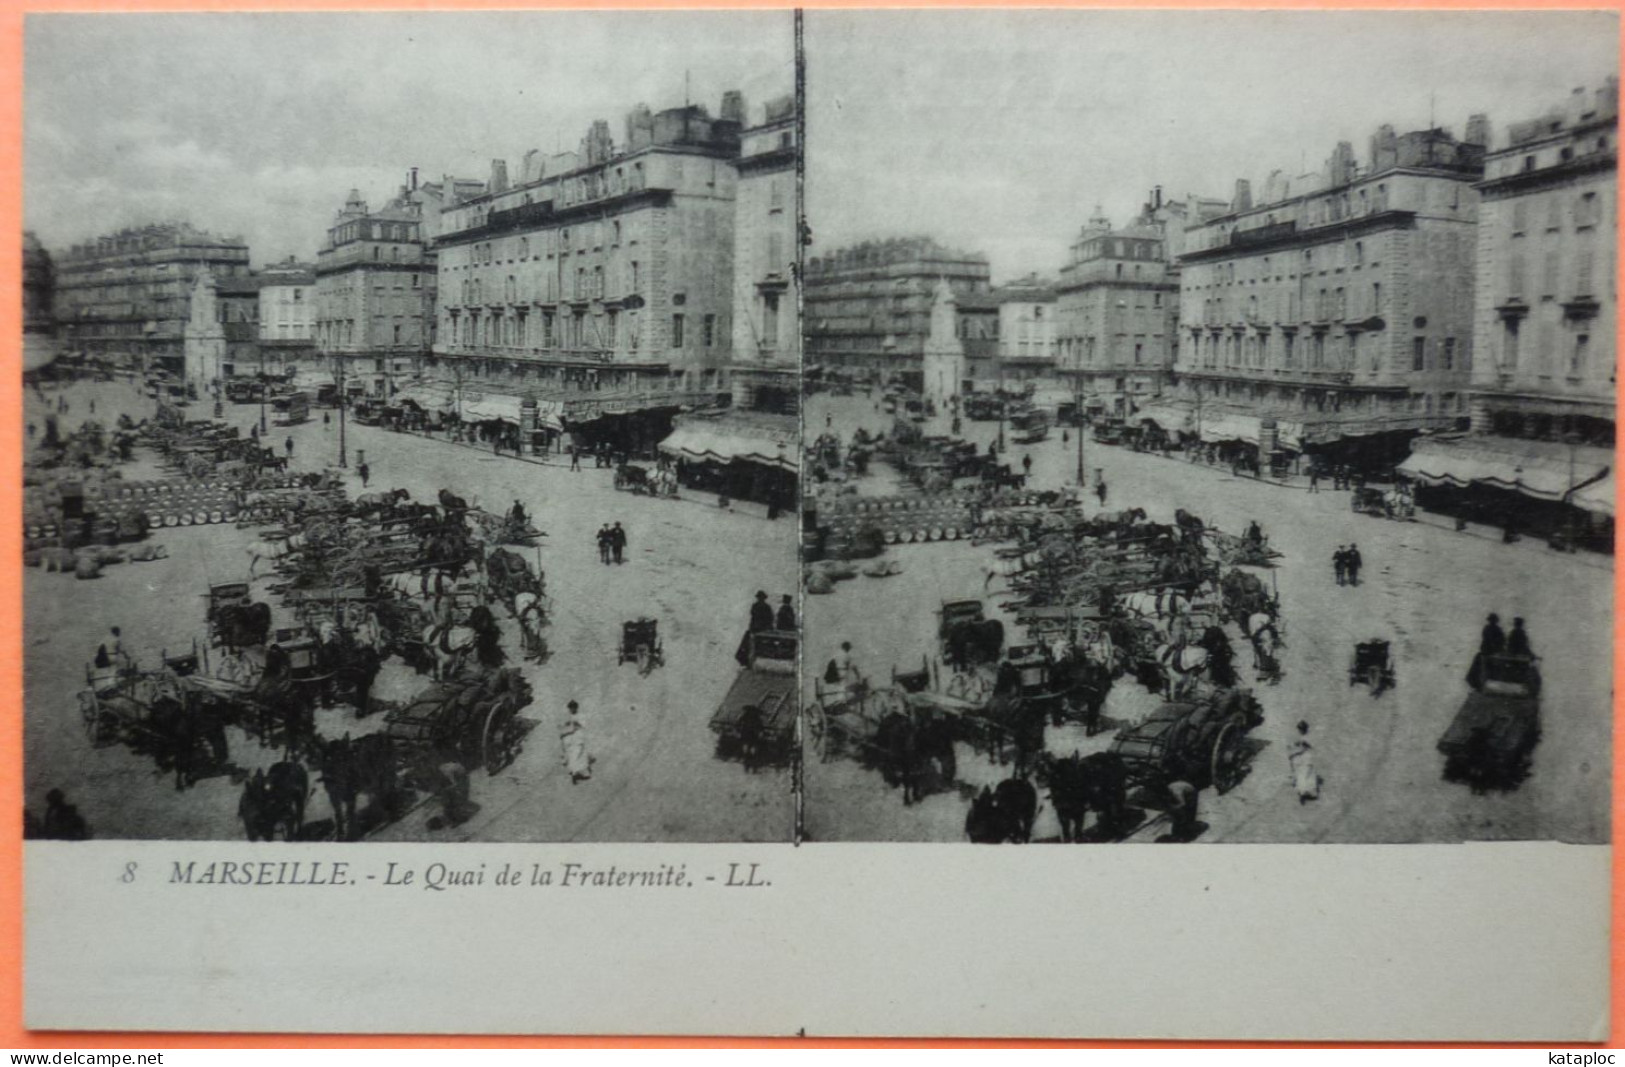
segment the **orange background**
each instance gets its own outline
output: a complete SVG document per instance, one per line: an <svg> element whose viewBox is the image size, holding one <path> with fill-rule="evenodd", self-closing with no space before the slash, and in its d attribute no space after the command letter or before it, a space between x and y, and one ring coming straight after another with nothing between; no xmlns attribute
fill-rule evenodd
<svg viewBox="0 0 1625 1067"><path fill-rule="evenodd" d="M893 1041L695 1038L209 1034L27 1031L22 1019L22 702L18 699L0 710L0 904L0 1046L11 1048L403 1048L660 1047L882 1047L889 1046L1151 1048L1248 1048L1255 1043L1108 1041L1052 1042L988 1041ZM22 380L20 371L21 303L23 20L29 12L190 12L268 10L273 5L239 0L0 0L0 213L0 232L14 235L0 242L0 335L12 341L1 351L12 359L11 369L0 371L0 459L0 558L20 569L22 550ZM1435 0L1422 6L1380 1L1323 3L1312 0L1165 0L1152 4L1094 3L1083 0L921 0L803 0L806 8L909 7L1246 8L1292 10L1331 8L1371 11L1389 9L1622 10L1625 0L1523 0ZM516 10L540 8L787 8L795 5L773 0L697 0L656 3L645 0L441 0L276 0L274 10ZM1618 847L1625 806L1620 774L1625 757L1618 698L1625 675L1619 629L1616 624L1615 645L1612 821L1615 849L1613 857L1611 1039L1601 1047L1620 1047L1625 1031L1625 965L1619 944L1625 916L1618 884L1625 860ZM20 583L0 584L0 692L22 694L22 600ZM1351 1047L1395 1048L1474 1047L1433 1044L1399 1045L1384 1043ZM1617 614L1625 591L1616 568L1615 601ZM1325 1047L1310 1043L1279 1043L1279 1047ZM1625 341L1624 319L1616 342Z"/></svg>

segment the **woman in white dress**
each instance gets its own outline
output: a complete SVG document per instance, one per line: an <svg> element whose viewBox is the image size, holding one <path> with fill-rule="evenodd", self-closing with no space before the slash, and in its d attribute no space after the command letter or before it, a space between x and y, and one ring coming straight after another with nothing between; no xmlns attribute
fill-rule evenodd
<svg viewBox="0 0 1625 1067"><path fill-rule="evenodd" d="M573 700L567 704L568 714L560 729L560 735L565 766L571 776L572 784L590 779L592 759L587 752L584 726L578 716L579 704Z"/></svg>
<svg viewBox="0 0 1625 1067"><path fill-rule="evenodd" d="M1317 767L1313 748L1306 738L1309 728L1307 722L1300 721L1297 728L1299 735L1288 748L1288 755L1296 790L1301 804L1319 797L1321 781Z"/></svg>

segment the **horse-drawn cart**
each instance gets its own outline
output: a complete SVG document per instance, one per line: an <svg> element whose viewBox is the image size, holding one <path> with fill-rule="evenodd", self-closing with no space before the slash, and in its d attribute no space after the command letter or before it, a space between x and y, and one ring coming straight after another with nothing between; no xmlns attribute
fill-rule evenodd
<svg viewBox="0 0 1625 1067"><path fill-rule="evenodd" d="M630 661L635 662L640 672L646 674L655 666L664 664L663 645L658 634L658 623L656 619L646 617L624 622L618 657L618 665Z"/></svg>
<svg viewBox="0 0 1625 1067"><path fill-rule="evenodd" d="M1374 639L1369 641L1357 643L1351 658L1348 674L1350 686L1366 683L1373 696L1380 696L1383 691L1393 688L1397 684L1390 651L1390 641Z"/></svg>
<svg viewBox="0 0 1625 1067"><path fill-rule="evenodd" d="M795 690L798 641L797 633L768 630L746 635L746 665L739 673L710 721L710 729L717 734L717 754L724 759L737 755L751 765L761 762L788 763L796 722Z"/></svg>
<svg viewBox="0 0 1625 1067"><path fill-rule="evenodd" d="M532 724L518 713L532 702L532 690L518 669L504 668L433 685L403 707L389 711L385 717L387 736L409 749L428 747L439 753L454 754L467 768L483 767L492 774L509 765L517 755Z"/></svg>
<svg viewBox="0 0 1625 1067"><path fill-rule="evenodd" d="M1247 734L1263 721L1262 709L1249 689L1215 690L1198 701L1165 703L1138 725L1125 727L1116 737L1110 750L1122 759L1131 783L1165 789L1172 781L1184 781L1199 789L1208 784L1225 794L1245 777L1251 750Z"/></svg>
<svg viewBox="0 0 1625 1067"><path fill-rule="evenodd" d="M1517 784L1527 775L1532 754L1540 738L1539 696L1542 679L1534 656L1491 655L1478 657L1469 680L1473 687L1437 747L1446 756L1445 779L1470 784L1477 792L1490 787L1506 788Z"/></svg>

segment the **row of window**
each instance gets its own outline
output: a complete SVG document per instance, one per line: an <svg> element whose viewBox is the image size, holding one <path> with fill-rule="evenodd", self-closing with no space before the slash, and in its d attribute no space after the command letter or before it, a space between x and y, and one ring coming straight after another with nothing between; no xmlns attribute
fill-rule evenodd
<svg viewBox="0 0 1625 1067"><path fill-rule="evenodd" d="M1506 297L1510 300L1521 300L1532 295L1548 298L1558 298L1563 281L1563 261L1557 250L1547 250L1542 260L1541 282L1538 294L1531 293L1527 281L1527 257L1523 251L1514 251L1507 260ZM1573 255L1569 280L1572 285L1572 295L1576 297L1594 297L1594 251L1584 248Z"/></svg>
<svg viewBox="0 0 1625 1067"><path fill-rule="evenodd" d="M1544 321L1538 325L1533 361L1526 360L1522 348L1523 326L1517 319L1505 321L1501 335L1501 356L1498 367L1501 372L1511 374L1531 370L1540 375L1549 376L1561 369L1570 377L1584 377L1593 372L1590 331L1572 333L1567 339L1559 340L1554 322Z"/></svg>
<svg viewBox="0 0 1625 1067"><path fill-rule="evenodd" d="M526 309L518 309L514 314L448 311L447 323L450 334L462 345L578 349L613 349L618 345L620 312L612 309L601 315L588 316L584 311L565 316L543 311L539 317L539 335L531 335L531 317ZM716 314L701 315L700 347L714 348L720 341ZM671 316L670 347L683 349L688 343L686 313L676 313ZM767 303L764 330L776 342L778 322L778 305L775 297ZM638 312L629 312L628 348L636 350L639 344Z"/></svg>
<svg viewBox="0 0 1625 1067"><path fill-rule="evenodd" d="M1360 332L1332 336L1317 332L1303 339L1292 333L1268 334L1238 334L1228 331L1214 332L1192 329L1188 358L1203 367L1297 369L1320 370L1352 372L1358 370L1362 350L1370 353L1369 371L1379 371L1386 346L1381 338L1365 342ZM1413 337L1411 369L1415 372L1470 370L1470 359L1458 357L1457 338L1451 337L1430 339L1424 336Z"/></svg>
<svg viewBox="0 0 1625 1067"><path fill-rule="evenodd" d="M1594 228L1602 224L1603 202L1596 192L1586 192L1576 196L1556 193L1541 197L1523 197L1513 201L1510 216L1511 237L1516 238L1527 236L1531 231L1532 217L1536 220L1534 225L1544 228L1546 232L1560 232L1563 228L1565 210L1571 209L1573 225L1577 231Z"/></svg>
<svg viewBox="0 0 1625 1067"><path fill-rule="evenodd" d="M527 261L534 253L538 256L552 256L570 251L602 250L607 236L611 248L622 244L622 223L617 220L598 220L575 227L574 244L570 227L540 231L533 244L530 236L483 242L470 246L466 263L451 264L453 269L466 269L470 266L482 266L502 262Z"/></svg>

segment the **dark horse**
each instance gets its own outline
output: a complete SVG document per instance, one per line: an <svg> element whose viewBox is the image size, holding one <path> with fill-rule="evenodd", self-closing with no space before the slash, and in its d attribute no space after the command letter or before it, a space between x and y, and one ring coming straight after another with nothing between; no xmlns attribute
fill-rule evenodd
<svg viewBox="0 0 1625 1067"><path fill-rule="evenodd" d="M911 713L893 712L882 721L875 737L882 772L887 785L902 785L905 806L923 798L922 780L927 770L933 770L942 782L954 781L957 768L952 736L946 723L931 715L920 720Z"/></svg>
<svg viewBox="0 0 1625 1067"><path fill-rule="evenodd" d="M374 805L382 809L386 820L392 821L399 816L402 798L391 740L386 734L373 734L352 740L347 733L340 739L318 744L321 776L332 807L335 840L354 840L359 838L358 798L364 794L370 797Z"/></svg>
<svg viewBox="0 0 1625 1067"><path fill-rule="evenodd" d="M285 840L292 841L297 839L303 827L305 808L309 792L308 774L301 764L290 760L273 764L268 773L257 770L245 783L239 806L239 812L249 841L273 841L278 831L282 831Z"/></svg>
<svg viewBox="0 0 1625 1067"><path fill-rule="evenodd" d="M1081 842L1087 813L1092 810L1098 814L1097 829L1110 839L1119 836L1124 828L1127 790L1127 771L1120 757L1110 752L1100 752L1082 758L1075 752L1071 756L1059 759L1047 756L1041 759L1040 773L1046 782L1060 823L1063 842Z"/></svg>
<svg viewBox="0 0 1625 1067"><path fill-rule="evenodd" d="M1012 777L1000 782L992 791L985 787L972 802L964 827L968 838L977 844L1026 843L1030 841L1038 804L1037 791L1031 783L1022 778Z"/></svg>

